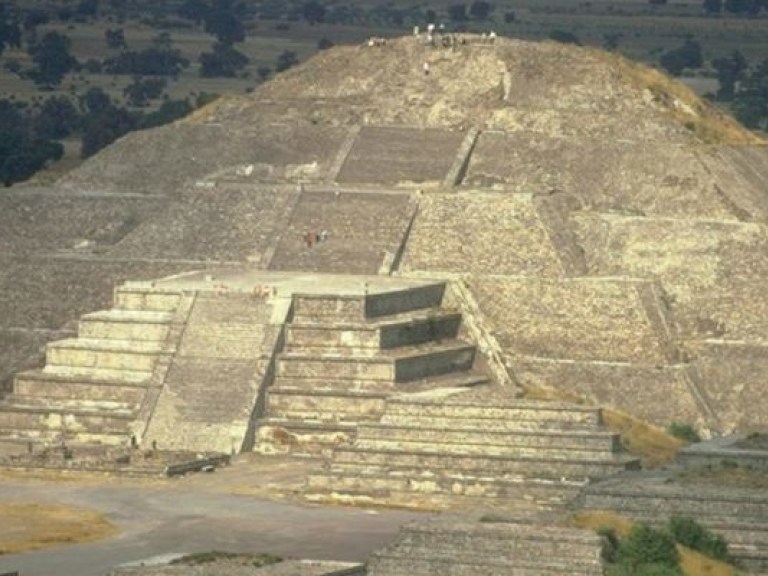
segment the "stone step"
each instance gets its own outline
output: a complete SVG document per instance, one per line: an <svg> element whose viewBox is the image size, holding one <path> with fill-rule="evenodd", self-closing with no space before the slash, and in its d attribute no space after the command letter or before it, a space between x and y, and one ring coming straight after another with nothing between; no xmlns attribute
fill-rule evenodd
<svg viewBox="0 0 768 576"><path fill-rule="evenodd" d="M127 310L169 312L175 311L181 300L181 292L177 291L159 289L146 286L135 286L123 285L117 289L115 296L115 307L120 309Z"/></svg>
<svg viewBox="0 0 768 576"><path fill-rule="evenodd" d="M388 317L386 321L372 321L357 323L323 323L309 322L299 323L295 322L287 327L286 348L291 350L305 348L339 348L348 347L356 350L375 349L388 349L406 346L412 346L435 341L456 339L461 321L461 314L444 312L432 313L423 312L417 315L404 316L394 320Z"/></svg>
<svg viewBox="0 0 768 576"><path fill-rule="evenodd" d="M594 566L590 563L571 562L566 558L559 561L552 559L543 559L526 561L517 559L506 561L468 556L457 561L426 556L402 556L395 554L375 553L368 564L368 576L541 576L602 576L603 572L602 566Z"/></svg>
<svg viewBox="0 0 768 576"><path fill-rule="evenodd" d="M511 559L566 557L593 565L600 565L602 538L592 531L554 526L508 522L477 522L461 521L451 522L439 521L410 524L402 527L396 541L388 547L390 552L405 551L419 555L432 553L435 557L460 559L468 555L485 557L489 555Z"/></svg>
<svg viewBox="0 0 768 576"><path fill-rule="evenodd" d="M633 491L612 490L606 493L594 486L584 494L584 509L612 510L632 516L637 513L656 515L667 517L674 514L687 515L706 522L707 517L724 518L737 518L742 521L751 518L759 519L768 518L768 500L763 493L761 497L742 495L735 489L729 494L720 490L703 490L697 487L696 491L683 487L676 493L660 494L654 493L654 487L646 486L644 494Z"/></svg>
<svg viewBox="0 0 768 576"><path fill-rule="evenodd" d="M97 374L83 375L75 375L65 372L59 373L42 370L32 370L17 374L14 383L14 394L29 396L39 396L56 399L69 399L124 402L128 404L137 404L142 401L149 383L149 373L140 373L144 375L141 381L122 380Z"/></svg>
<svg viewBox="0 0 768 576"><path fill-rule="evenodd" d="M258 453L269 454L278 454L289 453L297 455L329 455L333 448L345 443L350 443L354 437L357 426L353 423L307 420L301 421L271 417L260 420L257 426L256 436L253 451Z"/></svg>
<svg viewBox="0 0 768 576"><path fill-rule="evenodd" d="M52 342L47 345L46 364L52 366L66 366L116 370L128 370L150 372L163 349L160 343L128 340L92 339L77 338Z"/></svg>
<svg viewBox="0 0 768 576"><path fill-rule="evenodd" d="M272 386L267 393L267 415L279 417L289 414L301 413L310 420L337 420L356 421L366 419L378 419L383 411L387 395L382 393L366 391L314 390L294 389Z"/></svg>
<svg viewBox="0 0 768 576"><path fill-rule="evenodd" d="M591 458L592 453L572 456L550 456L546 454L528 455L453 454L436 452L405 452L397 450L371 449L354 446L346 446L335 450L333 464L338 469L354 469L389 470L411 475L426 471L443 474L446 470L472 477L528 477L576 480L597 479L629 469L640 469L639 461L623 455L615 455L611 458Z"/></svg>
<svg viewBox="0 0 768 576"><path fill-rule="evenodd" d="M455 426L449 425L444 427L451 428L504 428L504 422L520 423L525 422L569 424L593 427L599 426L602 421L601 412L599 408L554 402L525 400L511 401L504 405L491 405L471 402L451 401L439 403L426 399L422 401L409 398L392 398L389 402L383 422L391 424L398 424L439 428L445 426L439 425L428 425L444 421L455 422Z"/></svg>
<svg viewBox="0 0 768 576"><path fill-rule="evenodd" d="M495 431L479 428L475 430L461 429L455 430L442 428L415 428L384 424L361 424L358 431L358 445L371 446L375 445L384 448L400 448L406 451L428 450L430 446L439 445L440 451L458 452L462 451L474 453L487 450L491 453L506 453L520 449L568 451L591 451L609 454L618 452L621 447L619 435L610 432L590 431L521 430L515 431Z"/></svg>
<svg viewBox="0 0 768 576"><path fill-rule="evenodd" d="M293 302L293 319L297 322L309 321L314 322L332 318L338 320L359 320L395 315L422 309L437 308L441 305L445 287L445 283L439 283L413 287L381 293L353 295L335 295L295 294Z"/></svg>
<svg viewBox="0 0 768 576"><path fill-rule="evenodd" d="M277 366L277 377L284 377L381 380L401 382L472 369L476 347L459 342L452 342L430 346L404 347L390 353L381 353L375 357L363 356L348 356L340 354L328 354L289 352L279 355Z"/></svg>
<svg viewBox="0 0 768 576"><path fill-rule="evenodd" d="M364 391L395 394L418 392L439 388L443 389L447 388L454 389L469 388L489 384L490 380L483 374L471 372L459 372L439 375L428 378L406 382L396 383L390 381L357 379L334 380L333 378L314 378L278 377L275 382L274 387L279 388L299 389L313 391L317 390Z"/></svg>
<svg viewBox="0 0 768 576"><path fill-rule="evenodd" d="M83 431L74 431L55 429L0 429L0 444L9 448L14 447L16 453L26 453L31 445L32 451L38 451L44 447L57 446L64 442L70 446L130 446L130 436L126 431L97 433L91 433Z"/></svg>
<svg viewBox="0 0 768 576"><path fill-rule="evenodd" d="M401 473L389 473L379 470L347 470L334 467L321 473L311 474L307 480L306 499L313 501L326 501L421 507L421 496L430 499L437 497L433 502L439 506L444 503L453 506L467 499L477 505L477 499L492 498L506 498L518 503L518 511L533 511L557 509L565 505L577 496L583 482L568 482L527 478L495 478L490 475L467 477L452 473L412 475Z"/></svg>
<svg viewBox="0 0 768 576"><path fill-rule="evenodd" d="M66 430L75 433L81 432L96 433L115 433L126 432L130 423L136 418L133 412L123 409L111 410L105 407L96 405L82 406L71 405L67 406L56 405L47 407L38 406L31 403L15 402L12 396L7 398L0 405L0 430Z"/></svg>
<svg viewBox="0 0 768 576"><path fill-rule="evenodd" d="M173 317L173 313L138 310L128 310L114 309L86 314L80 318L78 334L80 338L93 339L140 340L162 342L166 337Z"/></svg>

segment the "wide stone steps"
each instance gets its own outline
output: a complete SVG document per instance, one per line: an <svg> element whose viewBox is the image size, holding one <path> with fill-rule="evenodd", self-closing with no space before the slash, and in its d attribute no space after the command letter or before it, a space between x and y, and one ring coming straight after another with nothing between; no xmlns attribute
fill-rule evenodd
<svg viewBox="0 0 768 576"><path fill-rule="evenodd" d="M181 301L182 295L179 291L165 290L152 287L133 286L123 285L117 289L115 296L115 307L124 310L142 311L171 312L175 311Z"/></svg>
<svg viewBox="0 0 768 576"><path fill-rule="evenodd" d="M381 423L408 427L461 429L512 430L547 428L582 429L595 429L600 426L602 418L599 408L543 401L539 402L522 400L510 402L500 405L464 404L452 402L437 403L427 399L421 400L392 398L389 402Z"/></svg>
<svg viewBox="0 0 768 576"><path fill-rule="evenodd" d="M423 556L412 555L404 556L379 553L369 563L368 576L565 576L602 576L603 572L602 567L596 567L591 563L570 562L566 559L559 561L531 561L508 559L510 560L493 560L467 555L459 560L435 558L427 553Z"/></svg>
<svg viewBox="0 0 768 576"><path fill-rule="evenodd" d="M109 374L102 374L98 371L82 374L74 374L67 372L57 372L42 370L31 370L16 375L14 383L14 393L25 396L39 396L54 399L71 399L105 401L118 401L130 404L139 404L145 395L149 382L150 373L143 372L139 373L129 372L127 378L124 370ZM132 378L137 374L141 377Z"/></svg>
<svg viewBox="0 0 768 576"><path fill-rule="evenodd" d="M329 453L335 447L343 443L349 443L354 436L356 429L356 423L339 421L315 420L309 418L291 419L275 417L271 417L260 420L257 431L254 451L267 454L282 453L290 453L295 455L316 456Z"/></svg>
<svg viewBox="0 0 768 576"><path fill-rule="evenodd" d="M34 452L41 446L58 446L63 441L69 445L98 447L103 446L130 446L130 435L124 430L113 432L99 432L91 433L80 430L74 431L59 429L17 429L11 430L0 428L0 446L15 453L21 453L28 451L30 446Z"/></svg>
<svg viewBox="0 0 768 576"><path fill-rule="evenodd" d="M517 558L531 557L536 558L555 558L567 549L568 559L587 563L594 566L600 565L600 539L588 531L559 528L555 526L538 526L534 527L503 522L479 522L453 522L449 524L429 523L408 525L400 533L397 539L396 550L419 555L430 553L443 558L460 560L468 553L475 556L502 555Z"/></svg>
<svg viewBox="0 0 768 576"><path fill-rule="evenodd" d="M274 417L279 417L296 420L305 420L357 421L365 419L378 419L383 411L387 397L386 393L365 391L317 390L311 391L279 387L271 387L267 394L267 413Z"/></svg>
<svg viewBox="0 0 768 576"><path fill-rule="evenodd" d="M173 314L169 312L163 312L139 310L127 310L113 309L86 314L80 318L78 334L80 338L91 339L138 340L161 342L166 338Z"/></svg>
<svg viewBox="0 0 768 576"><path fill-rule="evenodd" d="M421 576L447 574L463 576L522 574L558 574L601 575L603 571L601 558L602 540L597 534L582 530L544 526L530 518L527 524L517 523L456 522L434 521L404 526L395 541L379 551L374 552L368 564L368 576Z"/></svg>
<svg viewBox="0 0 768 576"><path fill-rule="evenodd" d="M462 389L489 384L489 379L485 375L474 372L458 372L445 374L417 380L397 383L389 381L361 379L352 379L337 381L330 378L314 378L280 377L274 386L278 388L312 391L366 391L380 393L395 394L419 392L436 389Z"/></svg>
<svg viewBox="0 0 768 576"><path fill-rule="evenodd" d="M418 428L385 424L361 424L357 433L358 446L377 446L383 448L395 448L400 447L406 451L427 450L432 446L439 445L441 450L452 452L470 452L497 451L501 453L513 452L519 449L596 452L613 453L620 450L620 436L611 432L576 430L572 431L552 430L511 430L501 431L482 428L474 429Z"/></svg>
<svg viewBox="0 0 768 576"><path fill-rule="evenodd" d="M50 366L63 366L117 370L128 370L150 372L153 368L158 356L164 352L160 343L148 341L97 339L90 339L78 338L52 342L47 345L46 364Z"/></svg>
<svg viewBox="0 0 768 576"><path fill-rule="evenodd" d="M286 345L290 348L333 348L350 347L358 353L367 349L388 349L405 346L412 346L440 340L448 340L456 338L461 321L461 315L457 313L435 312L422 312L418 314L411 313L398 318L386 317L386 320L371 320L361 323L344 322L340 323L294 322L287 328Z"/></svg>
<svg viewBox="0 0 768 576"><path fill-rule="evenodd" d="M414 476L427 471L431 474L459 473L472 477L520 477L578 481L601 478L629 469L639 469L639 461L623 455L615 455L610 458L603 457L595 458L591 453L555 456L540 453L532 455L526 454L497 455L491 454L455 454L444 452L406 452L398 450L369 449L355 445L339 447L333 451L333 470L353 472L358 470L389 471Z"/></svg>
<svg viewBox="0 0 768 576"><path fill-rule="evenodd" d="M360 380L360 379L402 382L435 376L452 372L470 370L474 361L475 351L474 346L458 342L429 346L409 347L401 348L388 354L379 350L376 356L351 356L339 354L326 354L299 352L287 352L280 355L277 365L277 377L298 377Z"/></svg>
<svg viewBox="0 0 768 576"><path fill-rule="evenodd" d="M6 431L13 430L66 430L71 432L106 433L117 433L127 431L129 425L135 418L134 412L123 407L109 407L101 405L49 405L45 406L12 398L0 405L0 430Z"/></svg>
<svg viewBox="0 0 768 576"><path fill-rule="evenodd" d="M436 309L440 307L445 289L445 283L439 283L407 288L389 292L364 295L296 295L294 299L293 322L338 322L342 320L362 321L368 319L390 316L431 308Z"/></svg>
<svg viewBox="0 0 768 576"><path fill-rule="evenodd" d="M540 479L534 478L499 478L489 474L473 477L447 471L443 474L433 474L426 472L421 475L415 475L407 471L372 469L338 470L334 467L322 473L313 474L308 477L304 496L308 500L318 502L336 502L352 504L369 504L418 508L454 506L464 504L476 506L484 498L503 498L505 507L513 505L519 511L535 511L559 509L575 499L584 482Z"/></svg>

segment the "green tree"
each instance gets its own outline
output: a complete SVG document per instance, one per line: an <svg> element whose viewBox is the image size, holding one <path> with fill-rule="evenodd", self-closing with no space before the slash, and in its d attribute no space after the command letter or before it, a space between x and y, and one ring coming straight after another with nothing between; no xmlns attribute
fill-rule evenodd
<svg viewBox="0 0 768 576"><path fill-rule="evenodd" d="M134 77L133 82L124 88L123 93L129 105L136 107L143 107L147 105L150 100L158 98L161 96L166 85L166 81L162 78L148 78Z"/></svg>
<svg viewBox="0 0 768 576"><path fill-rule="evenodd" d="M703 64L703 58L701 45L695 40L689 38L679 47L668 51L662 54L660 58L660 65L671 74L675 76L679 76L685 68L700 68Z"/></svg>
<svg viewBox="0 0 768 576"><path fill-rule="evenodd" d="M108 28L104 33L106 43L108 48L114 50L127 48L127 44L126 42L123 28L115 28L117 29Z"/></svg>
<svg viewBox="0 0 768 576"><path fill-rule="evenodd" d="M233 0L213 0L211 7L207 10L204 21L205 27L205 31L216 37L220 44L229 45L241 42L245 39L245 30L243 24L246 11L246 7L244 3Z"/></svg>
<svg viewBox="0 0 768 576"><path fill-rule="evenodd" d="M460 23L465 22L468 18L467 13L467 9L465 4L456 4L449 6L448 11L449 18L454 22Z"/></svg>
<svg viewBox="0 0 768 576"><path fill-rule="evenodd" d="M137 128L137 116L131 114L124 108L117 108L111 105L97 113L88 115L85 121L81 150L81 155L84 159L89 157L127 133Z"/></svg>
<svg viewBox="0 0 768 576"><path fill-rule="evenodd" d="M742 123L751 128L764 130L768 130L768 59L766 59L754 70L746 74L734 97L732 105L736 116Z"/></svg>
<svg viewBox="0 0 768 576"><path fill-rule="evenodd" d="M723 9L723 0L703 0L703 8L705 12L709 15L720 14Z"/></svg>
<svg viewBox="0 0 768 576"><path fill-rule="evenodd" d="M299 63L296 53L292 51L284 50L277 58L275 69L278 72L282 72L295 65Z"/></svg>
<svg viewBox="0 0 768 576"><path fill-rule="evenodd" d="M723 101L731 101L734 96L737 82L748 68L748 64L746 59L737 49L726 57L715 59L712 63L716 70L719 84L719 88L717 94L717 99Z"/></svg>
<svg viewBox="0 0 768 576"><path fill-rule="evenodd" d="M4 3L0 3L0 56L7 47L21 47L21 31L17 21L12 16Z"/></svg>
<svg viewBox="0 0 768 576"><path fill-rule="evenodd" d="M235 77L238 73L249 61L246 55L240 52L228 44L218 42L214 44L212 52L204 52L199 57L201 77Z"/></svg>
<svg viewBox="0 0 768 576"><path fill-rule="evenodd" d="M79 127L80 116L77 109L66 96L52 96L45 101L33 120L32 124L34 133L38 138L45 139L59 139L67 137Z"/></svg>
<svg viewBox="0 0 768 576"><path fill-rule="evenodd" d="M311 0L304 3L302 7L302 14L305 20L311 25L322 22L324 21L326 14L326 9L323 4L322 4L316 0Z"/></svg>
<svg viewBox="0 0 768 576"><path fill-rule="evenodd" d="M711 532L699 524L691 518L682 516L672 516L668 523L668 529L675 541L689 548L700 552L717 560L725 561L729 560L728 548L727 543L723 537Z"/></svg>
<svg viewBox="0 0 768 576"><path fill-rule="evenodd" d="M562 30L552 30L549 35L549 39L561 43L566 44L570 44L581 45L581 42L578 37L574 34L570 32Z"/></svg>
<svg viewBox="0 0 768 576"><path fill-rule="evenodd" d="M484 0L474 0L470 6L469 10L469 14L473 19L483 21L487 20L491 13L494 9L494 7L491 3Z"/></svg>
<svg viewBox="0 0 768 576"><path fill-rule="evenodd" d="M621 543L619 551L619 564L637 569L643 565L657 565L672 568L678 567L679 557L674 540L671 535L661 530L655 529L643 524L638 524L633 527L628 535Z"/></svg>
<svg viewBox="0 0 768 576"><path fill-rule="evenodd" d="M41 87L51 88L59 85L66 74L73 69L78 62L70 52L71 43L68 37L55 31L50 31L45 34L38 44L33 45L30 51L32 59L36 66L31 75L36 84Z"/></svg>

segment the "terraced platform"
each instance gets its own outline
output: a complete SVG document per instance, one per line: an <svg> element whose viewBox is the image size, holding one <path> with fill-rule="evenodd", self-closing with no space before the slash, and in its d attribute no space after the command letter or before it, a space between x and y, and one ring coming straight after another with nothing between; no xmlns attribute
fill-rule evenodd
<svg viewBox="0 0 768 576"><path fill-rule="evenodd" d="M585 483L639 465L636 461L621 454L617 435L602 431L600 410L561 403L512 400L499 391L494 394L479 389L465 394L459 391L441 399L433 395L405 394L388 398L379 421L361 424L352 446L335 446L324 472L308 477L307 498L314 501L388 505L422 508L440 508L462 502L479 504L486 498L498 499L499 505L521 510L536 511L562 507L571 500Z"/></svg>
<svg viewBox="0 0 768 576"><path fill-rule="evenodd" d="M532 196L527 194L498 194L478 191L449 194L427 194L419 201L419 212L413 224L404 255L402 267L403 271L456 272L463 273L556 276L564 275L564 270L548 232L540 220ZM476 222L471 232L466 226L467 221Z"/></svg>
<svg viewBox="0 0 768 576"><path fill-rule="evenodd" d="M600 537L587 531L547 526L532 518L521 518L517 520L486 522L473 519L446 519L405 525L392 543L373 554L368 564L368 576L430 576L438 574L452 576L475 576L497 574L508 574L516 576L603 575Z"/></svg>
<svg viewBox="0 0 768 576"><path fill-rule="evenodd" d="M445 287L442 283L371 296L322 296L298 295L294 301L293 319L286 327L285 349L277 356L274 385L267 391L266 418L258 424L256 451L325 454L332 446L350 441L360 423L378 420L384 410L385 400L397 392L466 387L485 384L489 379L482 374L473 371L475 346L459 341L460 314L440 309Z"/></svg>
<svg viewBox="0 0 768 576"><path fill-rule="evenodd" d="M414 210L408 195L393 194L340 192L307 192L302 193L281 236L269 265L272 270L297 270L331 273L377 274L381 270L388 273L402 244ZM318 233L323 230L328 232L328 240L307 245L306 234L311 231Z"/></svg>

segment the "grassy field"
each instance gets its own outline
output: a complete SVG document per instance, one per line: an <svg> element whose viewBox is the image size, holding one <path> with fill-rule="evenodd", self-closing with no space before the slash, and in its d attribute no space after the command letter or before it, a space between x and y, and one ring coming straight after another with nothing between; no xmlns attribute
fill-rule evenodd
<svg viewBox="0 0 768 576"><path fill-rule="evenodd" d="M0 503L0 555L23 552L24 551L71 543L86 542L108 537L115 533L115 529L101 514L83 509L34 503Z"/></svg>

